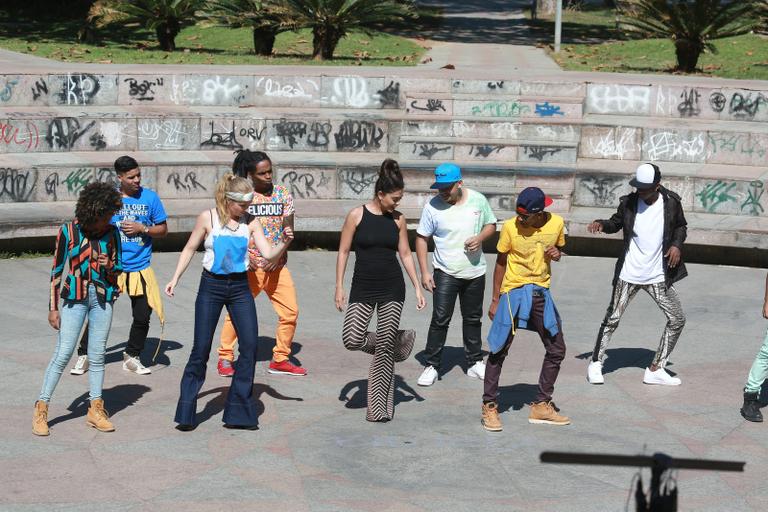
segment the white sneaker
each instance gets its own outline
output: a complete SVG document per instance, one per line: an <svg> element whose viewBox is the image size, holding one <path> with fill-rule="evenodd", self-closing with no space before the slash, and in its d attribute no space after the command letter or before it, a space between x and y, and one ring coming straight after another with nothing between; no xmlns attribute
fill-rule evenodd
<svg viewBox="0 0 768 512"><path fill-rule="evenodd" d="M125 353L124 354L123 369L137 374L142 375L151 374L151 370L143 366L138 357L132 357Z"/></svg>
<svg viewBox="0 0 768 512"><path fill-rule="evenodd" d="M484 362L482 361L477 361L474 365L467 370L467 376L472 378L476 378L482 380L484 380L486 366Z"/></svg>
<svg viewBox="0 0 768 512"><path fill-rule="evenodd" d="M668 374L663 368L660 368L655 371L651 371L650 368L646 368L644 374L643 383L651 385L663 385L676 386L681 384L681 380Z"/></svg>
<svg viewBox="0 0 768 512"><path fill-rule="evenodd" d="M74 366L69 372L73 375L82 375L88 370L89 366L88 359L87 355L78 356L78 357Z"/></svg>
<svg viewBox="0 0 768 512"><path fill-rule="evenodd" d="M587 378L589 383L594 384L604 384L604 377L602 371L603 364L599 361L591 361L588 366Z"/></svg>
<svg viewBox="0 0 768 512"><path fill-rule="evenodd" d="M422 373L418 379L417 384L421 386L430 386L434 384L438 377L438 373L436 369L432 366L427 366Z"/></svg>

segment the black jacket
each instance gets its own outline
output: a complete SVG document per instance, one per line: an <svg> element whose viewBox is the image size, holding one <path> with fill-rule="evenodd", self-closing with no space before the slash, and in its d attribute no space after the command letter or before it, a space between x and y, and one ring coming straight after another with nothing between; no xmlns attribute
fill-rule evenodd
<svg viewBox="0 0 768 512"><path fill-rule="evenodd" d="M673 283L687 276L687 271L682 260L682 247L687 235L687 223L685 219L679 195L661 186L659 190L664 206L664 223L662 249L662 254L666 254L670 247L674 246L681 250L681 261L674 269L668 266L667 258L663 258L663 265L665 276L665 283L667 287ZM610 234L623 229L624 248L616 263L613 282L614 286L619 277L632 238L634 233L633 229L636 213L638 196L636 192L620 197L620 203L616 213L607 220L597 220L602 224L603 232Z"/></svg>

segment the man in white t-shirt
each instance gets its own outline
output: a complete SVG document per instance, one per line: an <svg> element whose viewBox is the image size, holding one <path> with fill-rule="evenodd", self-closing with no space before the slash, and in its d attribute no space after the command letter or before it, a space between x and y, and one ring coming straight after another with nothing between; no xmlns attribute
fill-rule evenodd
<svg viewBox="0 0 768 512"><path fill-rule="evenodd" d="M485 366L482 353L481 324L485 284L486 262L482 250L482 243L496 232L496 219L486 198L479 192L464 188L460 168L452 163L442 163L435 170L435 181L430 188L439 190L437 195L424 207L417 230L416 249L423 287L433 293L433 312L428 334L425 352L426 367L416 383L423 386L430 386L437 380L443 348L458 295L463 321L463 336L468 376L483 380L485 376ZM430 238L434 241L433 266L434 272L430 274L427 263L428 242Z"/></svg>
<svg viewBox="0 0 768 512"><path fill-rule="evenodd" d="M651 364L645 371L643 382L647 384L680 385L681 380L670 375L664 368L685 324L685 318L679 298L673 284L688 275L680 254L687 232L686 223L679 195L660 185L661 175L658 165L646 162L637 168L635 177L630 183L637 191L622 197L617 211L609 220L595 220L587 228L590 233L602 232L611 234L623 229L624 241L623 251L617 262L614 275L612 298L601 326L588 370L588 381L593 384L604 384L604 377L602 371L606 348L628 304L641 289L648 293L667 317L667 322L658 348Z"/></svg>

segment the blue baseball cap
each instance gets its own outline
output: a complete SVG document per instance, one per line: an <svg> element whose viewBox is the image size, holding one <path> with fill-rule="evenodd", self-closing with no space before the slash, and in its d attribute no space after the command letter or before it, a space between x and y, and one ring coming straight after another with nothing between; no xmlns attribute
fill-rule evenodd
<svg viewBox="0 0 768 512"><path fill-rule="evenodd" d="M462 180L461 171L457 165L452 163L443 163L436 167L434 172L435 176L435 182L429 187L432 189L440 189L445 188L458 181Z"/></svg>
<svg viewBox="0 0 768 512"><path fill-rule="evenodd" d="M553 202L551 198L545 195L543 191L537 187L528 187L520 192L517 199L516 206L517 213L525 215L531 215L542 211Z"/></svg>

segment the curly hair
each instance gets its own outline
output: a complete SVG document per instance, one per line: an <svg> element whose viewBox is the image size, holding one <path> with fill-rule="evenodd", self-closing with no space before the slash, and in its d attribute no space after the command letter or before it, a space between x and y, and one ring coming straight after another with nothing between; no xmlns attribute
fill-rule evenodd
<svg viewBox="0 0 768 512"><path fill-rule="evenodd" d="M99 219L107 215L111 216L118 212L122 206L122 199L121 195L112 184L100 182L95 182L87 185L83 188L79 195L75 210L75 216L85 231Z"/></svg>

